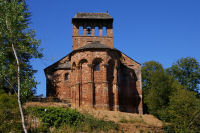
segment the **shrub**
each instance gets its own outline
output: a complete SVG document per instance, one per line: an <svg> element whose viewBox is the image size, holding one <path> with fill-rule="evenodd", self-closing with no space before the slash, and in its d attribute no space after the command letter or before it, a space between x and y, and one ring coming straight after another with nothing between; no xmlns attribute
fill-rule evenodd
<svg viewBox="0 0 200 133"><path fill-rule="evenodd" d="M20 119L20 115L16 96L12 95L9 95L0 90L0 132L16 132L20 133L23 132Z"/></svg>
<svg viewBox="0 0 200 133"><path fill-rule="evenodd" d="M85 115L78 112L77 110L68 108L54 107L28 107L27 109L27 113L31 114L39 118L40 118L41 121L49 127L62 128L70 127L70 133L73 129L74 133L76 131L92 131L96 130L99 131L104 130L102 131L107 131L111 129L116 130L118 129L118 125L115 123L111 121L106 121L97 119L90 115Z"/></svg>

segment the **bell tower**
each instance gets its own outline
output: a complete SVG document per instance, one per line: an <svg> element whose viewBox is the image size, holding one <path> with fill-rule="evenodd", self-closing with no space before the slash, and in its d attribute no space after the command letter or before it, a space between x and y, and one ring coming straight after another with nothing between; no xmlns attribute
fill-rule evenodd
<svg viewBox="0 0 200 133"><path fill-rule="evenodd" d="M73 32L72 36L73 42L73 50L75 50L89 43L96 42L98 42L107 46L111 48L113 48L113 18L107 13L77 13L72 20L73 27L72 32Z"/></svg>

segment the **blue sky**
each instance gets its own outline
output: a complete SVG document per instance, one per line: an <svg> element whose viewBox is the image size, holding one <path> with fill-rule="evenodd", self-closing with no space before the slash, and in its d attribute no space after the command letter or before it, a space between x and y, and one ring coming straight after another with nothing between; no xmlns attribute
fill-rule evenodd
<svg viewBox="0 0 200 133"><path fill-rule="evenodd" d="M72 50L72 29L71 18L78 12L104 12L108 11L110 15L114 18L114 47L125 53L130 57L142 64L147 61L154 60L160 62L165 68L169 67L178 59L189 56L194 57L200 62L200 0L97 0L99 1L93 0L28 0L27 4L29 5L30 10L32 13L31 22L32 20L31 28L36 30L36 38L41 40L41 48L44 48L44 59L33 59L32 62L33 68L39 71L35 76L37 81L41 83L37 87L37 95L46 93L46 81L43 69L52 64L66 55Z"/></svg>

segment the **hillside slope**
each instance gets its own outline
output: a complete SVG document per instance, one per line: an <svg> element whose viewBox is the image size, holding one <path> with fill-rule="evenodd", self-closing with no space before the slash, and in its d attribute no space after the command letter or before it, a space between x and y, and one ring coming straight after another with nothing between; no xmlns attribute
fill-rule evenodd
<svg viewBox="0 0 200 133"><path fill-rule="evenodd" d="M143 132L154 133L158 133L163 132L162 129L162 122L152 115L144 115L136 114L121 112L112 111L100 110L89 109L81 108L77 108L78 111L85 114L90 114L97 118L102 119L106 120L104 121L110 120L120 124L120 128L119 132L130 133L139 133ZM61 103L49 102L45 103L35 102L28 102L30 103L26 103L25 108L29 106L36 106L51 107L49 106L58 107L67 107L67 104Z"/></svg>

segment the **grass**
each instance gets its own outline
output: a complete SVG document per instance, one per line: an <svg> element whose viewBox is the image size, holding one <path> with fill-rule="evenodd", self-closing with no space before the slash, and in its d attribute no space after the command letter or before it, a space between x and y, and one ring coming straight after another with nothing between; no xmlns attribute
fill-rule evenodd
<svg viewBox="0 0 200 133"><path fill-rule="evenodd" d="M131 123L131 124L135 123L139 123L146 124L146 123L142 118L138 119L130 117L131 118L127 119L124 117L120 117L122 118L118 121L121 123Z"/></svg>
<svg viewBox="0 0 200 133"><path fill-rule="evenodd" d="M118 129L118 124L115 123L111 121L104 121L103 119L99 119L95 118L91 115L87 114L83 114L74 109L58 107L29 107L26 109L27 113L27 114L32 115L39 118L41 122L41 125L36 129L30 130L30 132L99 132L102 131L107 132L111 130L113 130L117 131Z"/></svg>

